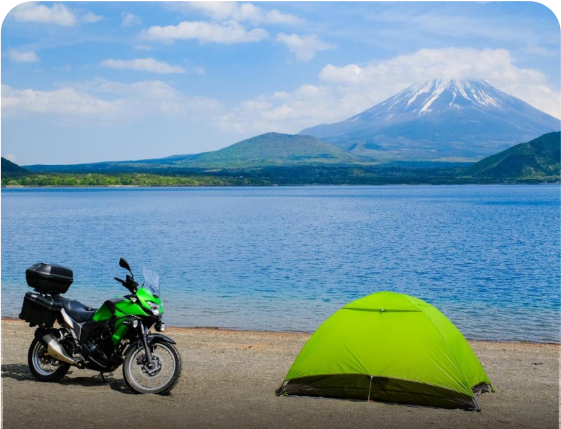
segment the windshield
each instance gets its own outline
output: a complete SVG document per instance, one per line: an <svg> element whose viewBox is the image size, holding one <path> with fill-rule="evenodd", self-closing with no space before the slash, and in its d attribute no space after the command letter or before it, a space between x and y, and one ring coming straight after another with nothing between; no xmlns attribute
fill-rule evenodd
<svg viewBox="0 0 561 429"><path fill-rule="evenodd" d="M149 290L154 297L159 297L160 295L159 280L159 276L157 272L146 268L143 269L144 282L143 287Z"/></svg>

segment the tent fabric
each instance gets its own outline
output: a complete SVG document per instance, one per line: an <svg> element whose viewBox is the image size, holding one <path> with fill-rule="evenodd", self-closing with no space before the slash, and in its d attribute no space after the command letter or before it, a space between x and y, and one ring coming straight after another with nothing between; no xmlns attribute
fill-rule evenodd
<svg viewBox="0 0 561 429"><path fill-rule="evenodd" d="M440 407L480 410L476 397L480 392L492 390L490 381L474 353L461 333L439 310L422 300L407 295L390 292L379 292L350 303L335 313L319 327L304 346L288 373L278 394L328 397L380 401Z"/></svg>

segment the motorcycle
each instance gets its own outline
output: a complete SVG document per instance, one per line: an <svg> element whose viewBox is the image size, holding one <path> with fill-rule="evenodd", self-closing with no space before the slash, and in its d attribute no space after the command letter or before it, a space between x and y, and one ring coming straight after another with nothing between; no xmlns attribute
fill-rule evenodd
<svg viewBox="0 0 561 429"><path fill-rule="evenodd" d="M163 308L160 297L159 276L155 271L144 268L144 283L140 286L135 280L130 266L126 260L121 258L118 265L127 270L125 280L115 277L131 294L105 301L100 308L90 308L77 301L63 297L73 281L72 270L59 265L40 263L26 269L26 282L36 291L26 293L20 317L32 327L37 326L28 354L28 362L31 373L38 381L51 382L59 380L73 367L98 371L104 381L104 373L111 373L123 364L123 376L126 383L133 392L142 393L167 394L173 389L179 380L181 371L181 358L173 340L160 333L165 331L165 325L162 321ZM152 326L157 333L149 332ZM58 321L58 328L53 324Z"/></svg>

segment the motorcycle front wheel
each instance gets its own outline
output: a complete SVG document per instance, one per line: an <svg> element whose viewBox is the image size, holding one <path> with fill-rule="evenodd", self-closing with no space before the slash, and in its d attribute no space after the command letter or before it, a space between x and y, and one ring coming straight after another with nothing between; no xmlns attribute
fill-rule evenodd
<svg viewBox="0 0 561 429"><path fill-rule="evenodd" d="M173 344L157 339L149 346L152 356L152 361L148 362L144 347L140 346L132 349L128 352L123 365L123 373L124 379L129 388L137 393L167 394L173 389L179 380L181 372L181 359L178 350Z"/></svg>

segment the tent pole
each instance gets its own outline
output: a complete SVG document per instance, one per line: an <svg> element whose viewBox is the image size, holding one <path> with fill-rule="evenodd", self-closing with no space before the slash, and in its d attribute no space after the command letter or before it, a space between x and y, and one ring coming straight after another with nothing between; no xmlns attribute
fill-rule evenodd
<svg viewBox="0 0 561 429"><path fill-rule="evenodd" d="M370 402L370 396L371 390L372 380L373 376L370 376L370 380L369 389L367 402Z"/></svg>

